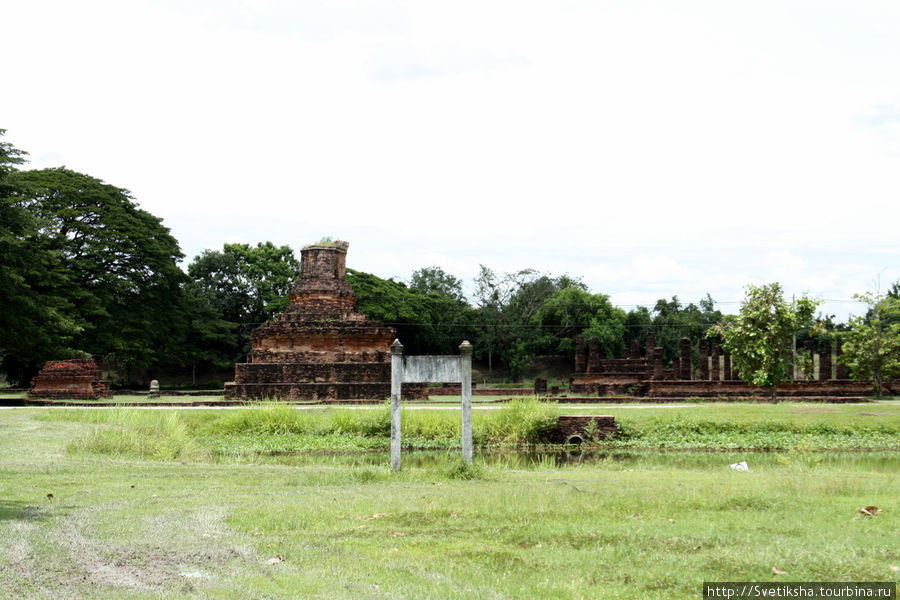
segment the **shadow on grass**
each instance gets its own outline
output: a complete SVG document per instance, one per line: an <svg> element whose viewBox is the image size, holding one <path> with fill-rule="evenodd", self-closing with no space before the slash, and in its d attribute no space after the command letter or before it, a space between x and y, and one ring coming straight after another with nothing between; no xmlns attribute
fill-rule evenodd
<svg viewBox="0 0 900 600"><path fill-rule="evenodd" d="M0 521L14 520L31 521L37 521L42 520L50 514L51 510L50 501L43 505L31 504L27 504L23 502L16 502L4 500L0 500Z"/></svg>

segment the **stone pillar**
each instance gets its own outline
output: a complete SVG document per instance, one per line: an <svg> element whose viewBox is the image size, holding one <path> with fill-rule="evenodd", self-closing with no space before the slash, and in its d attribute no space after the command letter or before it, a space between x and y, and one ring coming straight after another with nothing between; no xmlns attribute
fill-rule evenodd
<svg viewBox="0 0 900 600"><path fill-rule="evenodd" d="M640 345L639 340L635 339L631 341L629 353L628 359L640 359L641 357Z"/></svg>
<svg viewBox="0 0 900 600"><path fill-rule="evenodd" d="M676 356L673 358L671 366L671 379L678 379L680 374L680 358Z"/></svg>
<svg viewBox="0 0 900 600"><path fill-rule="evenodd" d="M459 348L460 352L460 362L462 397L462 456L464 461L471 463L473 458L472 413L471 395L472 381L472 371L471 367L473 350L473 346L467 341L463 341Z"/></svg>
<svg viewBox="0 0 900 600"><path fill-rule="evenodd" d="M720 378L719 345L714 343L712 346L711 361L711 380L718 382Z"/></svg>
<svg viewBox="0 0 900 600"><path fill-rule="evenodd" d="M160 388L158 380L151 380L149 389L148 398L160 398Z"/></svg>
<svg viewBox="0 0 900 600"><path fill-rule="evenodd" d="M698 357L698 378L703 381L709 380L709 366L708 345L708 341L705 339L701 339L699 344Z"/></svg>
<svg viewBox="0 0 900 600"><path fill-rule="evenodd" d="M546 395L547 391L547 380L542 378L536 378L534 382L534 395Z"/></svg>
<svg viewBox="0 0 900 600"><path fill-rule="evenodd" d="M391 466L394 471L399 471L401 467L400 453L401 449L401 394L403 374L403 346L396 338L391 347L391 453Z"/></svg>
<svg viewBox="0 0 900 600"><path fill-rule="evenodd" d="M819 380L830 380L832 377L832 351L830 342L828 342L824 351L819 354L820 359L819 364L820 364L819 371Z"/></svg>
<svg viewBox="0 0 900 600"><path fill-rule="evenodd" d="M589 352L587 368L587 373L596 373L600 372L600 349L598 337L591 337L589 344Z"/></svg>
<svg viewBox="0 0 900 600"><path fill-rule="evenodd" d="M839 379L847 379L848 377L847 367L840 359L843 353L842 346L842 341L838 339L836 346L836 363L837 361L836 378Z"/></svg>
<svg viewBox="0 0 900 600"><path fill-rule="evenodd" d="M653 351L656 347L654 334L652 332L647 334L645 345L645 354L648 361L653 359L652 358Z"/></svg>
<svg viewBox="0 0 900 600"><path fill-rule="evenodd" d="M574 369L575 373L582 373L586 372L586 358L584 337L579 335L575 337L575 367Z"/></svg>
<svg viewBox="0 0 900 600"><path fill-rule="evenodd" d="M652 378L656 380L663 380L662 348L657 347L653 347L649 351L651 355L652 369Z"/></svg>
<svg viewBox="0 0 900 600"><path fill-rule="evenodd" d="M723 362L724 380L732 380L733 376L731 360L731 356L729 352L723 352Z"/></svg>
<svg viewBox="0 0 900 600"><path fill-rule="evenodd" d="M804 371L803 375L803 379L807 381L813 380L815 377L815 358L814 345L812 340L806 340L804 344L804 348L805 352L809 357L810 361L810 372Z"/></svg>
<svg viewBox="0 0 900 600"><path fill-rule="evenodd" d="M688 380L692 379L691 347L691 343L688 337L683 337L680 342L680 372L679 377L683 380Z"/></svg>

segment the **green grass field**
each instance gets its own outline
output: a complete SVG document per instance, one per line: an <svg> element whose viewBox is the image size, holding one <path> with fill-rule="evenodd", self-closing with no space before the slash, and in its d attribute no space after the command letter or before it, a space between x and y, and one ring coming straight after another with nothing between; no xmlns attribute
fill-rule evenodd
<svg viewBox="0 0 900 600"><path fill-rule="evenodd" d="M896 581L900 568L900 402L851 405L767 404L715 404L692 407L552 407L555 411L615 414L626 439L598 446L599 459L564 464L549 454L522 461L485 454L469 469L456 459L457 412L404 411L410 447L437 451L409 453L401 473L391 473L385 452L359 452L385 449L383 409L294 409L266 406L237 410L101 410L18 408L0 410L0 596L6 598L699 598L701 581ZM508 410L476 410L476 432L483 445L508 452L539 429L548 409L525 402ZM775 454L733 449L754 447L765 437L787 445ZM696 451L662 452L647 449L669 439L669 446ZM859 515L857 508L874 505L884 511L875 518ZM748 473L728 468L740 458L751 464ZM835 451L844 447L868 447L875 451Z"/></svg>

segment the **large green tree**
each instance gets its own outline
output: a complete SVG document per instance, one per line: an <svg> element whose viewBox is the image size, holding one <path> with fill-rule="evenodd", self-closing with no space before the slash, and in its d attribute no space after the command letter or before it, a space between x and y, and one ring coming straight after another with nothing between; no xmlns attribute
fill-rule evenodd
<svg viewBox="0 0 900 600"><path fill-rule="evenodd" d="M849 321L850 330L839 334L843 342L843 353L840 359L850 368L850 374L853 379L871 379L876 393L881 398L883 383L900 375L900 300L895 295L887 294L869 293L853 296L868 305L867 316L854 318Z"/></svg>
<svg viewBox="0 0 900 600"><path fill-rule="evenodd" d="M128 378L129 371L144 381L147 369L179 366L205 360L204 349L223 335L222 324L202 301L185 293L188 277L177 267L182 255L175 239L158 218L138 207L126 190L108 184L96 178L63 168L11 172L4 168L0 206L4 217L0 237L3 258L0 291L4 307L0 320L2 367L10 380L25 385L45 360L88 355L100 356Z"/></svg>
<svg viewBox="0 0 900 600"><path fill-rule="evenodd" d="M554 277L529 269L499 275L482 264L475 280L476 315L480 330L475 353L488 359L489 370L493 368L493 361L496 356L506 365L513 380L518 380L523 370L533 356L547 351L553 344L553 339L561 337L552 331L557 327L569 328L569 333L581 327L570 328L571 317L582 309L573 306L568 316L560 309L561 304L557 302L555 311L542 313L555 294L567 288L572 288L586 292L584 285L579 281L566 275ZM556 319L560 319L560 323L552 323Z"/></svg>
<svg viewBox="0 0 900 600"><path fill-rule="evenodd" d="M554 354L572 358L575 350L574 338L579 334L588 339L596 337L600 345L600 351L606 357L611 358L619 355L624 348L624 340L626 315L622 310L612 305L607 295L590 293L581 285L568 285L553 293L540 308L534 321L537 326L535 333L535 341L532 347L535 354Z"/></svg>
<svg viewBox="0 0 900 600"><path fill-rule="evenodd" d="M237 332L231 345L232 360L237 359L249 351L250 332L285 309L289 300L289 292L300 271L300 264L289 245L277 246L267 240L254 246L240 243L226 243L221 251L206 250L189 264L188 273L192 280L190 287L191 294L202 299L215 310L221 319L233 325Z"/></svg>
<svg viewBox="0 0 900 600"><path fill-rule="evenodd" d="M25 386L47 356L68 357L78 354L72 346L72 337L81 330L70 314L72 305L60 292L66 285L58 254L34 242L43 222L22 203L23 187L16 167L24 163L26 153L17 149L7 142L0 140L0 308L0 367L10 382ZM6 132L0 129L0 139Z"/></svg>
<svg viewBox="0 0 900 600"><path fill-rule="evenodd" d="M792 335L801 328L811 326L818 302L806 296L791 302L785 301L780 283L772 283L764 286L749 285L738 315L724 320L709 330L708 335L718 335L723 341L723 345L731 354L733 362L742 379L756 385L769 387L772 403L777 402L777 385L789 378L791 345Z"/></svg>
<svg viewBox="0 0 900 600"><path fill-rule="evenodd" d="M17 202L36 219L37 227L23 237L29 245L54 257L46 272L56 278L38 289L46 299L57 295L69 304L67 313L80 329L71 340L76 348L94 354L103 354L124 370L142 369L167 361L176 350L185 330L177 328L182 306L181 289L187 278L177 265L182 256L177 242L158 218L137 206L127 191L90 176L63 168L20 172L17 179L22 188Z"/></svg>

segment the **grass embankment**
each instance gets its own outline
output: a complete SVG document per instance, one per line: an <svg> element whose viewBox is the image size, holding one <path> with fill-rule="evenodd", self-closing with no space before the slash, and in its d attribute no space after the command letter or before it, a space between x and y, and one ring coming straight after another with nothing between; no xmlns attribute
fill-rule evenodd
<svg viewBox="0 0 900 600"><path fill-rule="evenodd" d="M878 581L897 580L900 482L897 453L882 454L879 462L824 463L805 452L786 453L784 459L737 473L725 461L692 463L680 452L676 463L608 461L561 468L546 460L518 470L486 465L467 471L454 459L392 473L386 465L345 464L336 455L310 456L303 466L255 461L246 453L237 462L220 453L213 464L206 438L235 439L254 429L261 438L280 435L285 422L300 423L277 408L253 411L180 411L12 409L0 410L0 596L11 598L584 598L699 598L701 581ZM362 436L383 426L373 411L294 412L310 427L323 427L322 437ZM109 429L135 436L123 451L97 432ZM860 517L856 508L873 504L884 510L877 518ZM412 432L415 426L418 410L403 415ZM840 420L865 422L865 417L844 416ZM151 438L168 431L157 447Z"/></svg>
<svg viewBox="0 0 900 600"><path fill-rule="evenodd" d="M299 410L288 405L268 404L251 408L223 411L151 411L122 408L111 410L58 410L45 412L40 418L91 423L98 425L73 443L73 449L164 460L186 457L223 460L315 452L350 452L388 449L390 440L390 414L387 405L367 409L331 408ZM758 404L746 405L728 403L672 408L615 408L601 411L614 414L621 428L616 439L596 442L597 447L611 449L788 450L900 450L900 403L886 402L861 405ZM505 448L537 444L559 413L602 412L579 407L570 409L524 397L495 410L474 410L473 439L480 448ZM460 446L460 414L455 410L404 410L401 436L405 449L454 449Z"/></svg>
<svg viewBox="0 0 900 600"><path fill-rule="evenodd" d="M251 408L223 411L153 411L118 408L110 410L58 410L45 413L38 418L92 423L98 426L72 443L71 449L148 458L172 459L198 456L229 458L279 455L314 451L341 452L387 449L390 442L390 410L387 405L361 410L346 408L329 408L305 410L282 404L265 404ZM512 446L539 442L541 434L556 422L556 406L530 399L514 401L499 410L481 412L474 418L473 439L478 446ZM455 411L406 410L402 419L403 442L406 448L427 449L457 448L460 443L460 414Z"/></svg>

